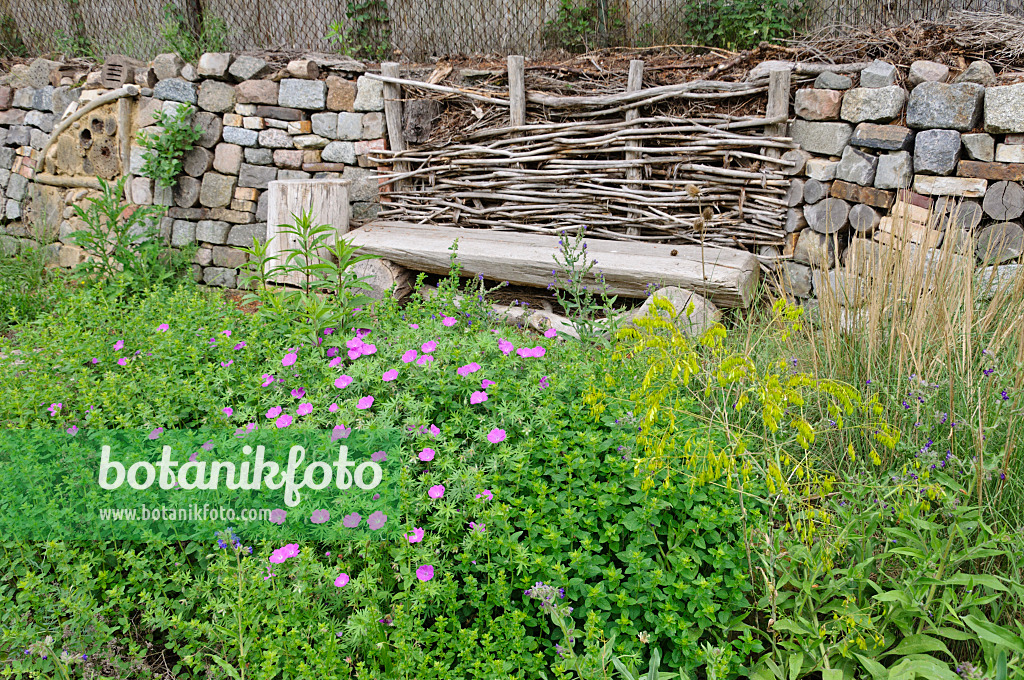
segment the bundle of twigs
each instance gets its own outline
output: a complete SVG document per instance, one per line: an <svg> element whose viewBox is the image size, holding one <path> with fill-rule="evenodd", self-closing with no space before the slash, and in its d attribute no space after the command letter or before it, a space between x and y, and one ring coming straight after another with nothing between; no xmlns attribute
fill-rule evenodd
<svg viewBox="0 0 1024 680"><path fill-rule="evenodd" d="M702 114L698 117L671 115L657 112L678 106L678 100L717 102L764 92L764 83L711 83L700 81L635 91L573 97L528 91L528 118L526 126L507 128L506 93L431 85L423 89L470 102L480 121L488 119L492 126L466 126L460 133L401 152L381 152L378 163L396 170L385 174L388 187L381 217L444 226L473 227L549 233L574 232L585 227L589 233L614 239L744 246L782 243L786 208L783 198L790 181L779 171L788 164L777 157L795 145L786 137L767 137L760 131L768 121L761 117ZM646 114L627 121L624 112L642 107Z"/></svg>
<svg viewBox="0 0 1024 680"><path fill-rule="evenodd" d="M955 44L978 53L989 53L994 60L1008 64L1020 64L1024 58L1024 17L998 12L970 11L961 10L951 12L948 22Z"/></svg>
<svg viewBox="0 0 1024 680"><path fill-rule="evenodd" d="M985 11L951 10L944 21L915 20L911 17L879 14L874 20L859 19L858 23L836 22L791 41L797 59L825 60L839 63L877 59L908 65L918 59L936 60L956 67L961 59L985 59L1000 67L1016 67L1024 64L1024 18L1008 13Z"/></svg>

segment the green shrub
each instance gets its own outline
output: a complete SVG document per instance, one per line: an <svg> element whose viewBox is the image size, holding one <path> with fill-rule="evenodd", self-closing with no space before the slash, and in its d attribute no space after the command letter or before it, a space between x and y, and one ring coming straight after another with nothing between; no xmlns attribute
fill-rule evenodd
<svg viewBox="0 0 1024 680"><path fill-rule="evenodd" d="M50 312L58 298L65 283L64 278L59 271L47 267L48 251L42 248L34 247L23 247L16 256L0 256L0 320L0 335L17 326L32 321L40 315Z"/></svg>
<svg viewBox="0 0 1024 680"><path fill-rule="evenodd" d="M187 250L175 253L165 248L160 235L159 221L164 209L156 206L132 206L121 199L127 177L122 177L114 186L100 178L101 193L99 197L89 198L89 208L74 205L75 214L86 224L86 228L72 233L70 238L90 256L78 268L92 284L102 285L110 294L132 293L169 283L190 261L192 253Z"/></svg>
<svg viewBox="0 0 1024 680"><path fill-rule="evenodd" d="M684 0L684 11L688 39L696 44L735 50L749 49L764 41L776 43L792 37L800 23L803 7L802 0Z"/></svg>
<svg viewBox="0 0 1024 680"><path fill-rule="evenodd" d="M260 302L257 313L279 336L310 344L320 344L326 328L344 331L354 328L359 320L365 318L372 299L366 294L370 289L364 278L357 277L350 268L358 262L376 257L368 255L356 255L357 249L338 236L335 227L325 224L314 224L310 210L293 216L293 224L279 226L279 233L297 245L272 258L267 253L269 244L254 239L252 248L242 248L250 257L243 275L243 286L256 289L245 297L245 302Z"/></svg>
<svg viewBox="0 0 1024 680"><path fill-rule="evenodd" d="M208 52L228 52L228 39L229 31L227 23L221 18L210 13L201 13L197 18L198 32L194 30L184 13L175 4L166 4L163 9L163 21L160 26L160 33L163 40L162 52L176 52L187 62L196 63L202 54Z"/></svg>

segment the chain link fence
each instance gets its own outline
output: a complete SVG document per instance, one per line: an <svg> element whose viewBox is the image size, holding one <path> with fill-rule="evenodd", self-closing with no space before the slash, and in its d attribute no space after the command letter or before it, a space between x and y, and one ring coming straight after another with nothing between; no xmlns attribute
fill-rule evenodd
<svg viewBox="0 0 1024 680"><path fill-rule="evenodd" d="M343 52L373 61L386 58L421 61L433 56L522 54L535 56L556 48L575 51L614 46L638 47L694 43L737 49L768 39L779 39L832 26L900 25L918 19L942 20L951 9L1002 11L1024 16L1024 0L0 0L0 56L33 56L43 54L100 57L105 54L122 54L146 60L163 51L177 51L191 60L204 51L294 51Z"/></svg>

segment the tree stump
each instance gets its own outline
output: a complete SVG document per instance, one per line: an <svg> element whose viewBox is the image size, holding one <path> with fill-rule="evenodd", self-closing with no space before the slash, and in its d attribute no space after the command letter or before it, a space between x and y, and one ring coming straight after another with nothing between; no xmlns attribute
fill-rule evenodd
<svg viewBox="0 0 1024 680"><path fill-rule="evenodd" d="M951 230L971 233L977 228L984 216L984 211L979 203L971 201L963 201L950 200L943 202L937 202L935 211L940 214L936 227L941 230Z"/></svg>
<svg viewBox="0 0 1024 680"><path fill-rule="evenodd" d="M307 211L311 213L314 225L327 224L335 228L335 235L345 234L349 231L350 208L349 201L351 180L277 180L269 183L267 223L267 255L270 259L270 267L283 264L288 250L299 247L295 236L282 232L281 227L294 224L294 216ZM300 279L296 274L278 276L274 280L278 283L297 285ZM328 239L327 244L334 244L334 237ZM321 257L326 259L327 254L322 252Z"/></svg>
<svg viewBox="0 0 1024 680"><path fill-rule="evenodd" d="M879 224L882 216L876 209L864 204L857 204L850 209L849 220L851 226L857 233L867 233L873 231Z"/></svg>
<svg viewBox="0 0 1024 680"><path fill-rule="evenodd" d="M411 271L386 259L369 259L354 264L351 268L352 273L359 277L367 277L366 283L371 287L367 294L375 299L380 300L389 294L395 299L399 300L412 291L413 276Z"/></svg>
<svg viewBox="0 0 1024 680"><path fill-rule="evenodd" d="M785 198L786 205L791 208L796 208L803 202L804 186L805 184L803 180L793 179L787 192Z"/></svg>
<svg viewBox="0 0 1024 680"><path fill-rule="evenodd" d="M976 243L976 256L986 265L998 264L1019 258L1024 252L1024 230L1019 224L1012 222L1002 222L990 225L981 230Z"/></svg>
<svg viewBox="0 0 1024 680"><path fill-rule="evenodd" d="M1024 214L1024 190L1019 183L1004 181L1000 181L990 186L985 196L983 203L984 212L994 220L1003 221L1013 220Z"/></svg>
<svg viewBox="0 0 1024 680"><path fill-rule="evenodd" d="M804 217L811 229L822 234L831 234L839 232L847 226L850 209L849 205L845 200L834 198L829 198L804 208Z"/></svg>

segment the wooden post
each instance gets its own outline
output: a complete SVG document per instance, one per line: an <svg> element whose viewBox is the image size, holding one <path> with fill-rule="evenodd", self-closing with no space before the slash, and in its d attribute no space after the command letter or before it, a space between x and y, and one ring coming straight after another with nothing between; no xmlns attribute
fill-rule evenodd
<svg viewBox="0 0 1024 680"><path fill-rule="evenodd" d="M407 150L403 134L403 113L402 90L400 85L385 82L383 86L384 106L389 148L394 152ZM382 75L394 78L400 78L398 62L382 62L381 67ZM408 163L400 162L394 164L394 170L400 173L409 171ZM399 181L393 185L396 190L400 189L403 182Z"/></svg>
<svg viewBox="0 0 1024 680"><path fill-rule="evenodd" d="M525 68L525 60L523 56L517 55L511 55L507 57L508 71L510 114L510 126L515 127L525 125L526 113Z"/></svg>
<svg viewBox="0 0 1024 680"><path fill-rule="evenodd" d="M121 174L127 178L124 185L125 197L129 202L134 202L131 192L132 178L130 168L130 148L133 137L132 133L133 101L128 98L120 98L117 102L117 116L119 152L121 167ZM45 163L45 159L40 160Z"/></svg>
<svg viewBox="0 0 1024 680"><path fill-rule="evenodd" d="M766 118L770 119L782 117L788 117L789 111L791 75L791 68L777 68L769 71L768 100L766 110ZM765 126L765 136L786 136L787 123L785 120ZM777 158L781 155L779 150L774 148L762 149L762 155Z"/></svg>
<svg viewBox="0 0 1024 680"><path fill-rule="evenodd" d="M308 210L312 214L313 224L327 224L334 227L336 235L348 233L350 220L350 190L351 180L334 179L314 180L291 179L270 181L268 191L267 236L267 255L270 259L270 268L284 263L283 251L298 247L295 237L281 232L280 226L292 224L294 216ZM296 274L278 276L274 280L278 283L297 285L300 280ZM336 241L332 236L326 243L332 244Z"/></svg>
<svg viewBox="0 0 1024 680"><path fill-rule="evenodd" d="M631 60L629 66L626 92L632 92L639 91L642 87L644 60ZM640 160L640 153L636 144L630 143L626 145L625 158L627 162ZM640 180L642 175L641 167L634 165L627 165L626 176L628 180ZM628 122L638 119L640 114L638 106L627 110L624 118ZM627 235L636 236L641 232L638 227L629 226L626 231ZM637 188L631 183L629 189Z"/></svg>

